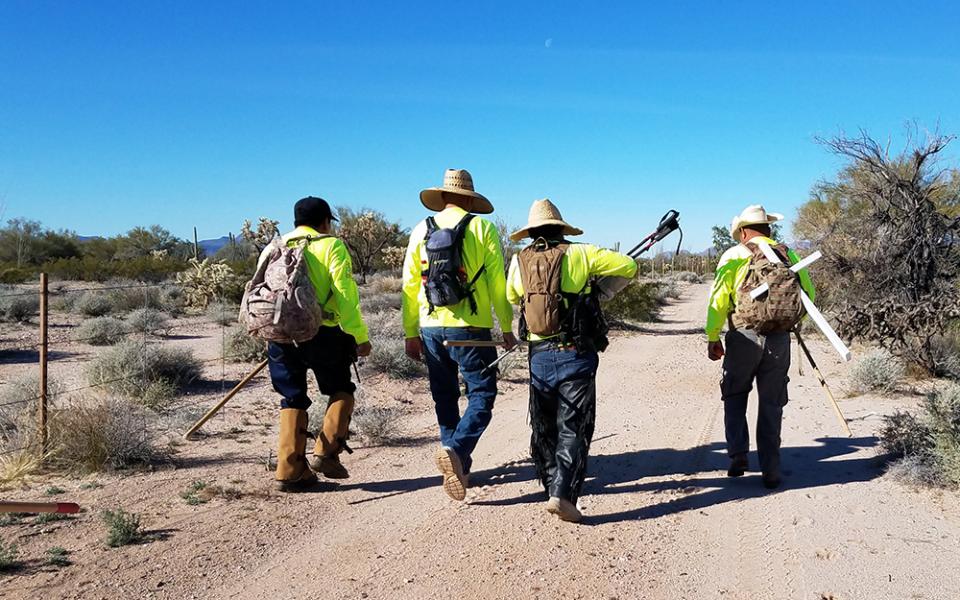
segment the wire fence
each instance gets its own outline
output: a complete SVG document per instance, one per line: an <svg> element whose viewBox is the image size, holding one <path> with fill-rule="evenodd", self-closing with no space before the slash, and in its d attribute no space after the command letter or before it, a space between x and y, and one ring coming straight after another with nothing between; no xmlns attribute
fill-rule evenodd
<svg viewBox="0 0 960 600"><path fill-rule="evenodd" d="M0 331L0 457L32 448L25 446L11 447L7 433L9 413L33 404L41 415L37 422L40 438L46 444L46 407L64 399L87 394L116 395L118 386L129 383L146 387L152 379L152 355L158 347L171 346L188 357L189 368L200 374L200 381L189 381L177 391L182 395L207 394L217 388L222 395L228 388L228 366L232 363L248 363L257 355L248 348L230 352L230 338L239 329L236 323L237 308L221 294L211 298L207 307L185 307L179 288L169 283L132 283L72 286L68 283L47 285L43 277L39 286L19 287L0 293L0 321L4 322ZM117 352L117 344L134 345L136 366L131 365L130 356L126 356L124 367L116 376L104 376L97 371L104 353ZM114 317L115 321L103 321L106 331L96 331L95 323L84 329L84 324L97 317ZM9 308L11 303L36 298L37 309ZM220 412L220 419L226 419L226 412Z"/></svg>

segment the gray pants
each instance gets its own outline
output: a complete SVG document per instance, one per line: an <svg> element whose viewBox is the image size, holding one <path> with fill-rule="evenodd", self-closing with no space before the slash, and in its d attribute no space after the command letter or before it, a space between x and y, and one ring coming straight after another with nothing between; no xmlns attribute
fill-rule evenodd
<svg viewBox="0 0 960 600"><path fill-rule="evenodd" d="M749 429L746 416L748 397L756 378L759 401L756 432L757 446L761 469L764 474L779 475L782 411L788 400L787 386L789 379L788 374L791 358L789 333L781 333L762 336L752 330L727 331L725 338L725 352L721 390L724 407L725 432L728 456L749 452Z"/></svg>

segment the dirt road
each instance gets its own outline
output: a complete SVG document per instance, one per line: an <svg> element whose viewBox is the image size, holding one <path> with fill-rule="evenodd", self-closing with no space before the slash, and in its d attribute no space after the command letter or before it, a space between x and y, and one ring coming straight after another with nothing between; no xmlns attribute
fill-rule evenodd
<svg viewBox="0 0 960 600"><path fill-rule="evenodd" d="M430 411L422 411L408 422L409 443L385 448L361 448L348 459L354 477L318 493L256 497L201 507L186 507L173 501L153 512L152 527L167 534L153 543L110 551L90 548L97 560L60 575L38 574L23 582L4 582L10 597L302 598L321 599L386 598L797 599L960 598L960 517L954 496L912 491L883 477L872 436L882 414L895 408L897 401L868 398L842 400L856 437L844 438L809 369L804 377L792 368L791 400L784 414L784 488L772 493L763 489L756 471L741 479L725 478L721 404L718 398L719 365L707 360L700 326L706 287L693 285L682 300L666 309L661 322L616 339L601 360L597 429L582 504L586 519L578 526L558 522L547 514L527 456L526 391L513 385L498 400L494 420L475 454L473 484L465 504L452 502L442 492L432 464L436 428ZM268 478L252 454L245 459L200 460L197 466L229 464L225 477L255 478L266 488ZM822 343L813 343L828 377L838 383L844 371Z"/></svg>

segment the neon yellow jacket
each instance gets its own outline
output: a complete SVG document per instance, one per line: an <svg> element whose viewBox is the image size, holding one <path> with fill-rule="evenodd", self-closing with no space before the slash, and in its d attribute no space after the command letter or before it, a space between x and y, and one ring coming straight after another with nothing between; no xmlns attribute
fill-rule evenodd
<svg viewBox="0 0 960 600"><path fill-rule="evenodd" d="M418 337L420 328L433 327L466 327L493 328L493 311L503 332L512 332L513 311L505 295L504 266L498 231L492 223L480 217L474 217L468 225L463 240L463 266L470 280L484 264L485 272L475 283L473 293L477 308L477 314L473 314L466 300L453 307L435 307L431 314L422 285L422 275L427 266L427 255L424 249L424 240L427 230L426 220L422 221L412 230L403 266L402 319L405 336L409 338ZM449 207L433 216L439 228L453 228L468 213L459 207Z"/></svg>
<svg viewBox="0 0 960 600"><path fill-rule="evenodd" d="M719 260L713 286L710 292L705 330L709 342L718 341L729 316L735 309L737 291L746 279L751 251L743 244L738 244L725 252ZM811 300L815 300L815 289L807 269L802 269L799 274L802 289L807 293ZM793 265L801 259L790 249L787 255ZM762 240L773 246L777 243L768 237L752 238Z"/></svg>
<svg viewBox="0 0 960 600"><path fill-rule="evenodd" d="M352 260L345 244L338 238L331 236L324 236L309 226L300 226L282 237L283 242L290 246L296 245L297 240L308 236L322 238L310 243L304 253L309 277L322 304L325 318L323 324L327 326L340 326L343 331L353 336L358 345L369 341L368 330L361 313L358 289L352 273Z"/></svg>
<svg viewBox="0 0 960 600"><path fill-rule="evenodd" d="M583 291L591 277L611 276L633 278L636 274L638 266L635 260L625 255L589 244L571 243L566 250L561 266L561 292L577 294ZM518 257L514 256L511 262L507 278L507 298L511 303L519 305L524 295L524 291ZM531 332L529 336L531 340L546 339Z"/></svg>

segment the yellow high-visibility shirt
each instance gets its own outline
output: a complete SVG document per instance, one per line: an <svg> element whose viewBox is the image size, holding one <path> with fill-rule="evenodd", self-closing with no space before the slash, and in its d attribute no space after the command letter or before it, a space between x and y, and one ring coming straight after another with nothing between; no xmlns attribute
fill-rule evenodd
<svg viewBox="0 0 960 600"><path fill-rule="evenodd" d="M282 237L283 242L290 248L306 237L319 237L320 239L310 242L304 252L308 275L323 308L324 316L323 324L327 326L339 326L342 330L355 338L357 345L369 341L368 330L361 313L358 288L352 272L352 259L346 246L341 240L333 236L324 236L309 226L300 226Z"/></svg>
<svg viewBox="0 0 960 600"><path fill-rule="evenodd" d="M744 282L749 271L749 262L752 251L743 244L739 244L725 251L718 263L714 283L709 295L707 317L705 331L709 342L719 341L721 333L727 322L728 316L734 312L737 292ZM802 289L807 293L811 300L815 300L815 289L807 269L803 269L798 273ZM790 249L787 254L792 265L800 261L800 257ZM773 247L778 244L771 239L763 236L752 239L765 241Z"/></svg>
<svg viewBox="0 0 960 600"><path fill-rule="evenodd" d="M404 332L407 338L417 337L421 328L438 327L464 327L493 328L493 312L503 332L511 332L513 311L505 295L504 261L497 228L488 220L475 216L467 226L463 240L462 259L468 280L472 280L481 267L485 266L484 272L474 284L472 290L477 309L474 315L467 300L450 307L435 307L431 313L422 284L422 277L428 266L424 245L427 228L426 219L412 229L403 267L402 316ZM454 228L467 213L461 208L450 206L433 216L439 228Z"/></svg>
<svg viewBox="0 0 960 600"><path fill-rule="evenodd" d="M587 284L592 277L614 276L628 278L632 278L636 275L638 266L635 260L623 254L588 244L572 243L567 248L561 264L561 291L565 293L578 294L582 291L589 291ZM507 298L511 303L519 305L524 297L524 291L518 256L514 256L511 262L507 279ZM530 333L529 338L534 341L546 338Z"/></svg>

